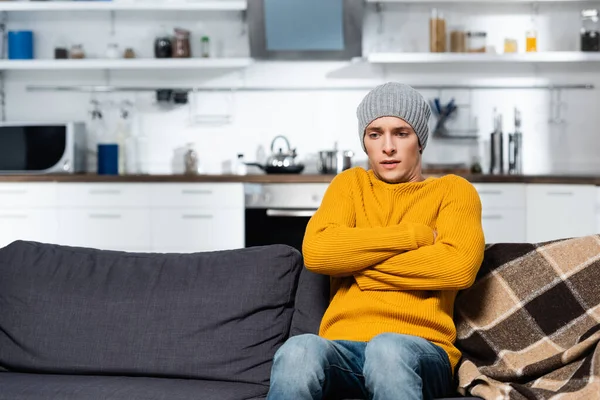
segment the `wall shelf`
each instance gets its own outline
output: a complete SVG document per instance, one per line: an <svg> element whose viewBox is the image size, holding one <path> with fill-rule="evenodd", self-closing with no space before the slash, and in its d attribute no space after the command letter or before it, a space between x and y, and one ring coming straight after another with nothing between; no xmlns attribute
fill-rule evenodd
<svg viewBox="0 0 600 400"><path fill-rule="evenodd" d="M253 63L252 58L199 58L177 59L118 59L114 60L106 59L91 59L43 60L0 60L0 71L5 70L161 70L204 69L226 69L243 68L247 67Z"/></svg>
<svg viewBox="0 0 600 400"><path fill-rule="evenodd" d="M484 53L424 53L372 53L367 58L368 62L374 64L473 64L481 63L490 64L510 63L511 64L535 64L544 63L549 64L572 63L595 63L600 62L600 52L550 52L528 53L494 54Z"/></svg>
<svg viewBox="0 0 600 400"><path fill-rule="evenodd" d="M246 0L198 0L196 1L167 1L163 2L155 1L87 1L0 1L0 11L18 11L22 12L51 11L159 11L239 11L246 10L247 6Z"/></svg>

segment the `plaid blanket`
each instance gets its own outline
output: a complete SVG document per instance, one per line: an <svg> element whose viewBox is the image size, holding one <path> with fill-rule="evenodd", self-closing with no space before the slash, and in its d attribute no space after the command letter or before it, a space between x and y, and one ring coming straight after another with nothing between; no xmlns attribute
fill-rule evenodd
<svg viewBox="0 0 600 400"><path fill-rule="evenodd" d="M600 399L600 270L600 234L585 237L534 244L503 244L489 245L476 282L471 288L460 293L456 300L455 319L457 326L457 346L464 354L456 372L460 394L469 394L487 399Z"/></svg>

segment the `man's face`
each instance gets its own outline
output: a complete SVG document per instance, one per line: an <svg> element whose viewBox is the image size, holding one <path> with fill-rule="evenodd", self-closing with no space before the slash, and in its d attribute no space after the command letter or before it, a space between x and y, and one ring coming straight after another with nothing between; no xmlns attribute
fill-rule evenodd
<svg viewBox="0 0 600 400"><path fill-rule="evenodd" d="M387 183L397 183L417 181L421 179L421 150L417 136L412 127L405 121L396 117L382 117L375 120L368 125L363 139L371 167L378 178Z"/></svg>

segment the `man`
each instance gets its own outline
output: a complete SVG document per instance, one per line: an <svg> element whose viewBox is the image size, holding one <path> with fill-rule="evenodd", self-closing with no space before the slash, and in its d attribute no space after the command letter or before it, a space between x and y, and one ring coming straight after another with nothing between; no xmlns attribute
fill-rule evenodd
<svg viewBox="0 0 600 400"><path fill-rule="evenodd" d="M456 293L472 284L483 259L484 239L481 224L481 205L477 192L469 182L455 175L424 179L421 168L421 155L427 144L430 109L423 97L411 87L395 83L386 83L369 92L358 107L359 137L370 161L371 169L352 168L336 176L330 184L320 207L308 224L303 244L303 251L306 267L314 272L331 276L332 299L321 323L319 335L301 335L289 339L275 354L268 399L365 398L387 400L431 399L452 393L452 375L461 355L454 345L456 331L453 321L453 309Z"/></svg>

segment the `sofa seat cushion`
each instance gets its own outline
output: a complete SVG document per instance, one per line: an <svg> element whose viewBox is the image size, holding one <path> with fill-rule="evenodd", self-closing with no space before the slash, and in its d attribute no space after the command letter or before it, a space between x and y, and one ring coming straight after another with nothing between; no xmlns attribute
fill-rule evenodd
<svg viewBox="0 0 600 400"><path fill-rule="evenodd" d="M47 374L0 373L0 400L137 400L235 400L250 399L265 396L268 390L268 386L253 384L217 381L211 381L138 377L88 376L53 375Z"/></svg>
<svg viewBox="0 0 600 400"><path fill-rule="evenodd" d="M288 336L293 313L296 287L302 265L300 252L290 247L279 245L225 251L188 254L142 254L106 251L18 241L0 250L0 371L79 375L117 375L165 377L268 384L273 355Z"/></svg>

